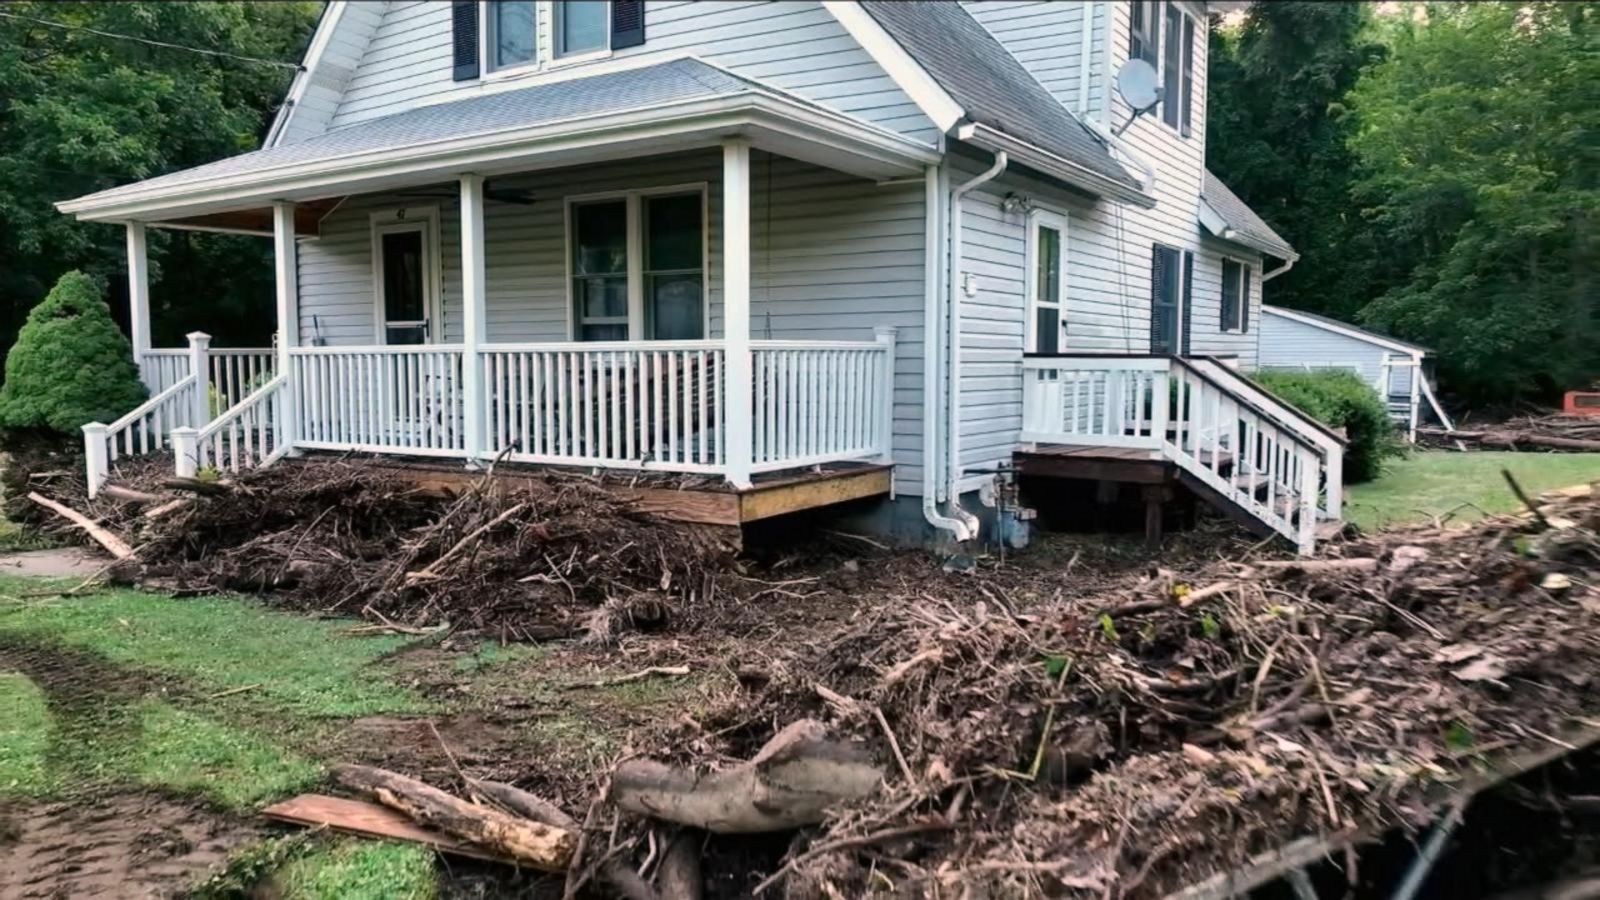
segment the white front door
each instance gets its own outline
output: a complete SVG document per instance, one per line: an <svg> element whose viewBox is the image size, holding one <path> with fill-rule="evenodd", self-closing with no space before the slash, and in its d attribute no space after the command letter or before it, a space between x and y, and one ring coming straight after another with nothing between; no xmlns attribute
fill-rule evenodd
<svg viewBox="0 0 1600 900"><path fill-rule="evenodd" d="M396 222L375 228L376 275L381 342L385 344L396 345L425 344L434 339L434 278L430 223L426 220Z"/></svg>

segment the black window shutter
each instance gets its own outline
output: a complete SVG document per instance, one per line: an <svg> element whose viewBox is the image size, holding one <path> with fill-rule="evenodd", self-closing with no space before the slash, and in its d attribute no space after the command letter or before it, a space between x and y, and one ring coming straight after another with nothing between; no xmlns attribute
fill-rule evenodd
<svg viewBox="0 0 1600 900"><path fill-rule="evenodd" d="M1251 270L1249 266L1241 266L1240 289L1240 310L1239 319L1241 332L1248 332L1250 315L1250 276Z"/></svg>
<svg viewBox="0 0 1600 900"><path fill-rule="evenodd" d="M1194 71L1195 20L1184 15L1183 38L1181 121L1181 134L1185 137L1191 136L1192 109Z"/></svg>
<svg viewBox="0 0 1600 900"><path fill-rule="evenodd" d="M452 7L453 53L453 80L461 81L480 78L479 41L479 4L474 0L454 0Z"/></svg>
<svg viewBox="0 0 1600 900"><path fill-rule="evenodd" d="M1145 29L1145 6L1143 2L1133 2L1130 8L1130 30L1129 59L1138 59L1143 57L1146 40Z"/></svg>
<svg viewBox="0 0 1600 900"><path fill-rule="evenodd" d="M1193 270L1194 258L1192 252L1185 252L1183 262L1182 310L1181 314L1182 326L1181 344L1183 356L1191 355L1192 290Z"/></svg>
<svg viewBox="0 0 1600 900"><path fill-rule="evenodd" d="M1175 3L1169 1L1166 6L1167 42L1163 50L1164 56L1162 78L1163 95L1161 100L1163 121L1169 126L1178 128L1182 95L1181 72L1182 48L1180 44L1184 16Z"/></svg>
<svg viewBox="0 0 1600 900"><path fill-rule="evenodd" d="M642 45L645 41L645 3L641 0L613 0L611 7L611 48L618 49Z"/></svg>

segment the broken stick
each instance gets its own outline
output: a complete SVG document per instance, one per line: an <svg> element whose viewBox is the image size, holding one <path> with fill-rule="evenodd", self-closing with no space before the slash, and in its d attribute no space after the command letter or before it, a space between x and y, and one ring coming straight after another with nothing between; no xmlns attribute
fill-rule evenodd
<svg viewBox="0 0 1600 900"><path fill-rule="evenodd" d="M372 794L381 804L403 812L417 822L506 855L543 871L562 872L567 869L576 847L577 835L571 831L522 819L502 812L474 805L424 783L383 769L357 765L342 765L335 768L334 775L343 785Z"/></svg>
<svg viewBox="0 0 1600 900"><path fill-rule="evenodd" d="M30 492L27 497L34 502L47 508L70 521L83 530L118 560L125 560L134 557L134 550L123 540L77 511L35 492Z"/></svg>

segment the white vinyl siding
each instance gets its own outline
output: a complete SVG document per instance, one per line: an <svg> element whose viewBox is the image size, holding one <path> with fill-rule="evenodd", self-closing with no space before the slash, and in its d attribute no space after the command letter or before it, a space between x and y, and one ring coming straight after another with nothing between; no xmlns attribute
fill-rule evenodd
<svg viewBox="0 0 1600 900"><path fill-rule="evenodd" d="M1104 17L1107 4L1075 0L966 0L962 6L982 24L1066 107L1080 113L1099 112L1096 90L1101 78L1099 61L1104 60ZM1083 30L1087 21L1091 32L1087 79L1082 64Z"/></svg>
<svg viewBox="0 0 1600 900"><path fill-rule="evenodd" d="M894 436L896 491L920 495L924 271L923 190L921 183L883 186L809 164L757 151L752 154L751 335L758 339L872 340L878 326L898 326ZM722 203L720 152L702 151L491 179L491 190L527 197L529 204L488 200L485 216L487 329L491 342L566 341L569 337L564 197L703 182L707 192L707 300L710 305L711 337L721 337ZM457 185L442 184L393 194L352 197L324 221L321 238L301 240L299 256L302 340L319 336L332 345L372 344L376 333L371 263L370 212L405 206L439 208L444 305L443 340L461 340L461 269Z"/></svg>
<svg viewBox="0 0 1600 900"><path fill-rule="evenodd" d="M1266 312L1259 321L1261 347L1259 364L1262 369L1307 369L1342 368L1357 371L1366 382L1378 388L1384 354L1403 356L1400 352L1325 328ZM1409 396L1411 368L1396 366L1390 384L1391 395Z"/></svg>
<svg viewBox="0 0 1600 900"><path fill-rule="evenodd" d="M714 64L930 144L938 138L934 126L820 3L797 0L703 3L661 1L645 4L645 44L612 52L598 63L580 62L562 66L563 77L581 75L586 68L613 60L660 60L692 53ZM482 91L512 89L530 82L519 78L457 82L452 79L450 3L395 0L376 31L331 123L335 128L424 105L481 95ZM551 46L545 34L539 46Z"/></svg>
<svg viewBox="0 0 1600 900"><path fill-rule="evenodd" d="M292 109L286 126L278 138L279 144L290 144L321 133L327 129L338 109L350 81L361 64L370 42L383 20L386 3L347 3L338 25L333 31L311 80Z"/></svg>

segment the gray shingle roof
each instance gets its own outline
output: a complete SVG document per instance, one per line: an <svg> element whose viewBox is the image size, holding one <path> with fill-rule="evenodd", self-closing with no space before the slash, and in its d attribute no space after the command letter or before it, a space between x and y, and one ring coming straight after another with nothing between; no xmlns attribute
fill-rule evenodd
<svg viewBox="0 0 1600 900"><path fill-rule="evenodd" d="M1089 128L1069 112L1015 57L958 3L899 0L866 0L861 5L965 111L968 118L1065 158L1136 190L1139 184L1111 155L1109 150Z"/></svg>
<svg viewBox="0 0 1600 900"><path fill-rule="evenodd" d="M267 148L138 182L138 188L174 186L209 178L294 163L309 163L355 153L397 149L442 139L455 138L582 117L657 106L666 103L760 90L761 85L696 60L680 59L660 64L500 92L418 108L326 132L300 142ZM127 188L115 188L89 196L106 199Z"/></svg>
<svg viewBox="0 0 1600 900"><path fill-rule="evenodd" d="M1201 199L1220 215L1230 228L1262 245L1272 248L1273 254L1286 259L1298 257L1294 248L1265 222L1241 199L1208 169L1205 174L1201 195Z"/></svg>

